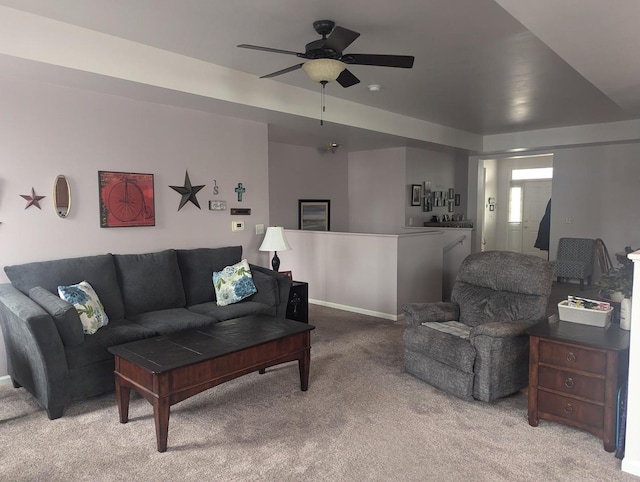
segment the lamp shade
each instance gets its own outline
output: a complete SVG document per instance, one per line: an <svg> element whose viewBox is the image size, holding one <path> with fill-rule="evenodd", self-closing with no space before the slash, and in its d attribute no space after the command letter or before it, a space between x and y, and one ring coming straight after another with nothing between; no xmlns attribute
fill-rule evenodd
<svg viewBox="0 0 640 482"><path fill-rule="evenodd" d="M316 59L305 62L301 68L306 72L310 79L316 82L328 82L335 81L346 67L344 63L334 59Z"/></svg>
<svg viewBox="0 0 640 482"><path fill-rule="evenodd" d="M288 243L285 236L283 227L268 227L263 241L259 249L261 251L284 251L292 249Z"/></svg>

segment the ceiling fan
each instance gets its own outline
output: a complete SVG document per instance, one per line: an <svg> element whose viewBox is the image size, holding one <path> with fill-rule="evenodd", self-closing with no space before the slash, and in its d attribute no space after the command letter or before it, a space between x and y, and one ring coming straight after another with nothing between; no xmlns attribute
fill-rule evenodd
<svg viewBox="0 0 640 482"><path fill-rule="evenodd" d="M346 54L342 52L359 37L360 33L335 25L335 21L327 20L320 20L313 23L313 28L323 38L306 44L304 53L246 44L241 44L237 47L297 56L308 61L259 77L263 78L269 78L281 75L302 68L312 80L321 83L323 87L327 83L335 80L343 87L347 88L360 82L358 78L345 67L349 65L362 65L404 68L412 68L414 61L414 56L365 54Z"/></svg>

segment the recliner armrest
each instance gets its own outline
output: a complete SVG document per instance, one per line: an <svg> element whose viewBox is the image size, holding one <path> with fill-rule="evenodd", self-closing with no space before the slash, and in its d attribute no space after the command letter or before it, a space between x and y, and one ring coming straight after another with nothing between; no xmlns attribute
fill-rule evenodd
<svg viewBox="0 0 640 482"><path fill-rule="evenodd" d="M490 322L475 326L471 329L470 336L470 340L473 340L475 337L484 335L496 338L505 338L518 336L524 334L525 330L534 325L537 322L525 321L497 321L495 322Z"/></svg>
<svg viewBox="0 0 640 482"><path fill-rule="evenodd" d="M405 321L407 325L412 325L416 326L425 322L450 321L455 321L459 320L459 304L451 302L437 302L433 303L416 303L406 304L402 306L403 311L405 314Z"/></svg>

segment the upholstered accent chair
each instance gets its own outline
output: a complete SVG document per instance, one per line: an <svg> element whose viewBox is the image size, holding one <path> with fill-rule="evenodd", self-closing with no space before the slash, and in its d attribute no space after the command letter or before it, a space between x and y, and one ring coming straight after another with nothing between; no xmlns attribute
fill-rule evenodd
<svg viewBox="0 0 640 482"><path fill-rule="evenodd" d="M595 259L596 243L596 239L580 238L560 238L555 263L555 274L560 282L561 278L579 279L580 285L580 290L584 290L584 279L590 286Z"/></svg>
<svg viewBox="0 0 640 482"><path fill-rule="evenodd" d="M518 391L528 385L529 338L524 332L527 328L544 319L552 285L553 267L548 261L534 256L511 252L489 251L469 255L461 264L453 288L450 302L404 304L405 321L404 344L404 364L407 372L436 387L462 399L490 402Z"/></svg>

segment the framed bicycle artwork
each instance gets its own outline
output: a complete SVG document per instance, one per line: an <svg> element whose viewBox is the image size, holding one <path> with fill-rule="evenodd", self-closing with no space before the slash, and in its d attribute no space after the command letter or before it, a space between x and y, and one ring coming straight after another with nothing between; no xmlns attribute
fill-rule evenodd
<svg viewBox="0 0 640 482"><path fill-rule="evenodd" d="M99 185L100 227L120 227L155 226L154 197L154 181L153 174L128 173L122 172L98 171Z"/></svg>

